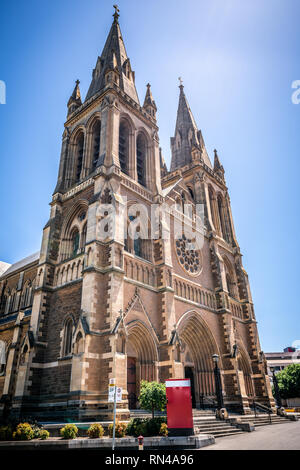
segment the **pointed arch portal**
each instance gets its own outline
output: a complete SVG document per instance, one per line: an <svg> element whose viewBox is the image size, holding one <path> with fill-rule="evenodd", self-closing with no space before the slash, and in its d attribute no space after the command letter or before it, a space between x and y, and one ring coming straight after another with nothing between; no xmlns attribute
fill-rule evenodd
<svg viewBox="0 0 300 470"><path fill-rule="evenodd" d="M155 340L147 327L140 321L134 321L128 325L128 335L126 344L127 364L127 387L129 408L132 409L136 408L140 389L140 384L141 380L152 381L157 380L157 367L158 355Z"/></svg>
<svg viewBox="0 0 300 470"><path fill-rule="evenodd" d="M237 355L238 363L238 371L242 371L246 395L253 398L255 394L254 392L254 388L252 376L253 370L252 372L251 362L249 357L244 347L241 342L242 341L238 341L238 357Z"/></svg>
<svg viewBox="0 0 300 470"><path fill-rule="evenodd" d="M185 377L191 379L191 387L193 406L202 401L204 397L208 397L215 398L215 392L214 365L212 357L214 353L220 356L217 344L208 326L198 313L194 312L188 312L180 318L177 327L178 334L182 344L182 352L181 359L183 364ZM222 368L221 363L218 367Z"/></svg>

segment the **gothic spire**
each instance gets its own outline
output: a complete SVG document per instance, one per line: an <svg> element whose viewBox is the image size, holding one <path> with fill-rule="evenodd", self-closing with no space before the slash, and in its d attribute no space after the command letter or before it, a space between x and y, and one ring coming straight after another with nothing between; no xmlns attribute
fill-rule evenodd
<svg viewBox="0 0 300 470"><path fill-rule="evenodd" d="M161 177L164 177L167 173L168 172L166 163L165 162L164 158L162 154L162 150L160 146L159 148L159 152L160 164L161 173Z"/></svg>
<svg viewBox="0 0 300 470"><path fill-rule="evenodd" d="M76 80L76 82L72 95L71 95L67 104L68 108L68 115L70 114L76 109L80 106L82 105L80 90L79 85L80 81L78 80Z"/></svg>
<svg viewBox="0 0 300 470"><path fill-rule="evenodd" d="M213 169L215 173L223 179L224 179L224 174L225 172L223 167L220 162L216 149L214 149L214 167Z"/></svg>
<svg viewBox="0 0 300 470"><path fill-rule="evenodd" d="M107 38L105 45L101 54L98 58L95 68L93 71L92 80L85 100L87 100L106 87L109 81L111 81L116 85L136 102L139 104L139 101L135 85L135 75L131 68L130 61L127 55L120 28L118 20L119 16L119 11L117 5L114 5L115 11L113 16L114 20ZM113 73L109 76L109 72Z"/></svg>
<svg viewBox="0 0 300 470"><path fill-rule="evenodd" d="M192 113L186 97L184 91L184 87L182 83L182 79L180 77L180 83L179 87L180 91L178 109L177 113L176 130L180 129L188 131L190 128L194 131L197 132L197 126L196 124Z"/></svg>
<svg viewBox="0 0 300 470"><path fill-rule="evenodd" d="M154 100L152 95L150 83L147 84L147 89L144 102L143 107L155 120L156 118L156 114L157 108Z"/></svg>
<svg viewBox="0 0 300 470"><path fill-rule="evenodd" d="M171 171L177 168L182 167L190 163L194 160L203 160L211 169L211 163L207 154L201 131L198 130L196 123L189 105L183 89L184 89L181 78L179 78L180 82L179 88L180 90L179 101L177 113L177 117L174 137L171 140L172 157L171 164Z"/></svg>

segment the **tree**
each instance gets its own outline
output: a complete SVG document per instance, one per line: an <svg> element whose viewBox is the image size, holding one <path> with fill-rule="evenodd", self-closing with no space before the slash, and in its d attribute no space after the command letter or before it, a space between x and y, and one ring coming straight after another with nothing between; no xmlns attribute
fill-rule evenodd
<svg viewBox="0 0 300 470"><path fill-rule="evenodd" d="M278 383L281 398L293 398L300 397L300 364L298 363L296 364L291 364L276 374L276 378Z"/></svg>
<svg viewBox="0 0 300 470"><path fill-rule="evenodd" d="M154 418L154 414L155 410L163 411L166 406L166 389L165 384L161 383L153 382L149 382L142 380L141 382L141 386L139 400L141 408L152 412L152 418Z"/></svg>

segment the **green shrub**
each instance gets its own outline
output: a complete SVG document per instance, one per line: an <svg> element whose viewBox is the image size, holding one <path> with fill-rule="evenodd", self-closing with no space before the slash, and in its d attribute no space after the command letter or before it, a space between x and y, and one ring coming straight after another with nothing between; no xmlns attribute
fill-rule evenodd
<svg viewBox="0 0 300 470"><path fill-rule="evenodd" d="M78 433L78 429L76 425L71 423L70 424L66 424L60 431L61 436L65 439L72 439L76 438Z"/></svg>
<svg viewBox="0 0 300 470"><path fill-rule="evenodd" d="M126 423L122 423L117 420L116 419L115 428L115 437L125 437L127 427ZM108 428L108 432L110 437L113 437L113 423L111 423Z"/></svg>
<svg viewBox="0 0 300 470"><path fill-rule="evenodd" d="M159 435L162 436L168 436L168 428L166 423L162 423L160 427Z"/></svg>
<svg viewBox="0 0 300 470"><path fill-rule="evenodd" d="M286 367L280 372L276 373L276 377L278 384L279 391L281 398L295 398L300 396L300 363L293 363ZM273 385L273 394L275 397L275 391Z"/></svg>
<svg viewBox="0 0 300 470"><path fill-rule="evenodd" d="M9 426L0 426L0 441L4 441L11 440L12 438L12 433L13 435L12 428Z"/></svg>
<svg viewBox="0 0 300 470"><path fill-rule="evenodd" d="M129 421L127 428L127 434L132 436L137 437L141 435L145 437L155 436L159 435L160 430L162 423L166 423L166 417L157 417L155 418L134 418Z"/></svg>
<svg viewBox="0 0 300 470"><path fill-rule="evenodd" d="M147 420L142 418L132 418L129 422L127 426L127 435L137 437L140 435L146 436L147 432Z"/></svg>
<svg viewBox="0 0 300 470"><path fill-rule="evenodd" d="M97 423L93 423L90 427L87 432L89 438L102 438L104 434L104 430L101 424Z"/></svg>
<svg viewBox="0 0 300 470"><path fill-rule="evenodd" d="M41 429L40 432L39 437L41 440L45 440L49 438L50 437L50 433L46 430L45 429Z"/></svg>
<svg viewBox="0 0 300 470"><path fill-rule="evenodd" d="M147 436L155 436L159 435L159 433L161 426L162 423L166 423L166 417L155 417L157 418L147 419Z"/></svg>
<svg viewBox="0 0 300 470"><path fill-rule="evenodd" d="M13 438L17 440L30 440L34 438L34 432L30 424L28 423L19 423L17 427L15 432L13 434Z"/></svg>

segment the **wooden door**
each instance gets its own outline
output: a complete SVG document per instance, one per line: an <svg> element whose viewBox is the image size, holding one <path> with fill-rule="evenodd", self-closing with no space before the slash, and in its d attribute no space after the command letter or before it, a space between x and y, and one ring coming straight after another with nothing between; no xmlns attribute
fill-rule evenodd
<svg viewBox="0 0 300 470"><path fill-rule="evenodd" d="M136 358L132 357L127 357L127 383L128 399L129 409L135 409L136 407L137 398L136 393Z"/></svg>

